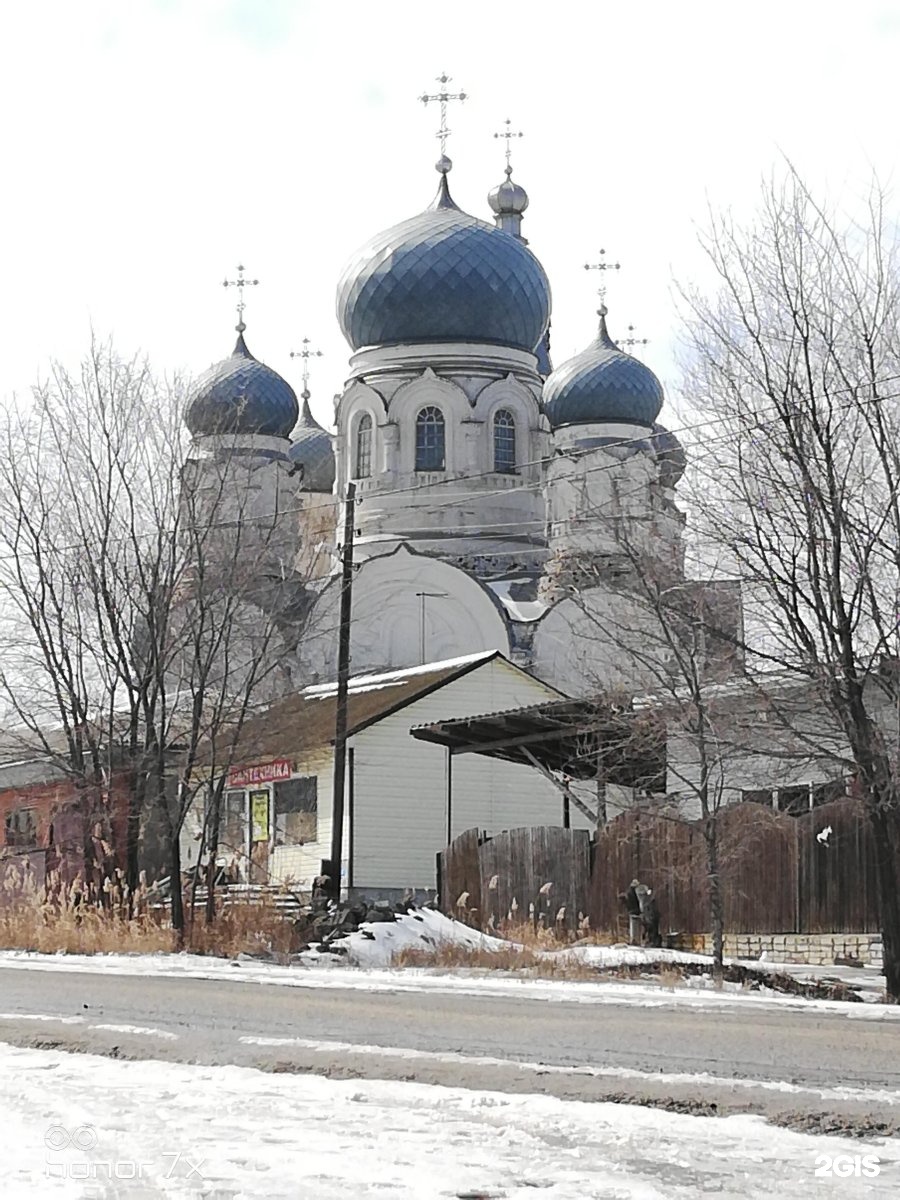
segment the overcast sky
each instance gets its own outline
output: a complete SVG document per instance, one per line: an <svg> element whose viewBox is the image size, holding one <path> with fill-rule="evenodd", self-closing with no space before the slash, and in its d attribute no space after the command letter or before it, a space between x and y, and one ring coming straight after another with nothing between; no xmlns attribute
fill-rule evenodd
<svg viewBox="0 0 900 1200"><path fill-rule="evenodd" d="M314 410L326 422L345 376L348 351L334 318L334 286L345 258L370 235L425 208L436 188L437 112L416 100L444 69L471 98L451 113L452 192L460 207L487 218L486 192L502 179L503 153L493 134L508 116L527 135L514 145L515 176L532 198L523 230L548 271L553 289L553 354L557 364L593 337L598 277L581 267L603 247L623 264L608 289L613 336L631 322L652 342L640 352L671 389L677 380L672 277L695 281L704 271L694 240L708 204L750 211L761 177L787 154L814 184L851 198L864 190L872 170L893 185L897 147L900 3L767 2L748 4L665 0L516 3L332 0L10 0L4 5L0 65L5 160L2 199L2 394L26 388L52 356L75 362L86 347L91 325L124 350L143 349L160 369L202 370L232 349L235 299L220 284L240 260L261 283L247 298L248 342L253 352L300 386L289 352L306 335L325 352L313 369Z"/></svg>

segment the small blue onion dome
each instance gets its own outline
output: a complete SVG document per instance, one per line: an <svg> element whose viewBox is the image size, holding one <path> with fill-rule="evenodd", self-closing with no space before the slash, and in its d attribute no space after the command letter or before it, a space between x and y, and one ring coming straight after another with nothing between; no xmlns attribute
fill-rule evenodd
<svg viewBox="0 0 900 1200"><path fill-rule="evenodd" d="M376 236L352 257L341 276L337 293L337 316L343 332L353 349L379 345L461 341L499 344L533 352L544 334L550 314L550 284L541 265L522 240L461 211L451 199L447 182L448 159L437 164L442 176L436 199L428 209Z"/></svg>
<svg viewBox="0 0 900 1200"><path fill-rule="evenodd" d="M260 435L288 438L298 418L299 407L296 395L289 383L269 367L255 359L247 348L240 324L236 344L231 356L210 368L198 380L188 401L184 421L193 436L222 435Z"/></svg>
<svg viewBox="0 0 900 1200"><path fill-rule="evenodd" d="M303 471L301 485L302 490L320 492L332 492L335 480L335 459L332 436L313 418L309 404L308 393L304 392L302 409L299 422L293 434L293 443L288 452L288 457L293 464L301 466Z"/></svg>
<svg viewBox="0 0 900 1200"><path fill-rule="evenodd" d="M648 367L619 348L610 338L606 324L606 309L601 307L598 336L589 348L561 365L545 381L543 396L544 410L553 429L571 425L606 423L633 423L652 427L663 405L664 395L660 382Z"/></svg>

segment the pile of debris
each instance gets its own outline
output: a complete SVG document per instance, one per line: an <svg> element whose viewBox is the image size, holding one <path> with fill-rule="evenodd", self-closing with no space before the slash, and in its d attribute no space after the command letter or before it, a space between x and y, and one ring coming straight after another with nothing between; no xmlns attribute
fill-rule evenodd
<svg viewBox="0 0 900 1200"><path fill-rule="evenodd" d="M723 968L723 981L731 983L738 983L750 990L758 991L765 988L782 993L811 999L862 1002L864 998L853 984L838 977L823 976L806 980L800 979L784 971L730 961L726 961ZM690 976L709 976L710 964L685 961L674 963L648 961L640 965L621 965L617 967L598 968L598 973L638 980L651 978L664 972L681 974L683 980Z"/></svg>
<svg viewBox="0 0 900 1200"><path fill-rule="evenodd" d="M313 951L335 955L347 955L347 947L342 944L348 935L359 932L362 937L375 941L375 936L370 930L360 928L365 924L392 923L422 907L435 908L434 901L422 905L406 899L369 901L363 898L338 903L321 897L313 901L306 912L294 921L294 952Z"/></svg>

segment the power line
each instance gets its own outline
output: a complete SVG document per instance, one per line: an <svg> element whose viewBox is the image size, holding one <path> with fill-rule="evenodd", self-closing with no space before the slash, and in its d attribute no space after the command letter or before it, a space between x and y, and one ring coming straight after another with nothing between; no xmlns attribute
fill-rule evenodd
<svg viewBox="0 0 900 1200"><path fill-rule="evenodd" d="M178 526L185 532L201 532L258 523L309 511L307 504L300 504L262 513L245 514L241 517ZM497 475L495 470L457 473L445 479L390 489L381 489L357 497L357 504L364 505L367 501L438 488L445 485ZM493 496L506 495L513 496L543 490L548 484L544 479L512 488L498 488L490 491L474 493L467 491L442 495L434 507L444 507L459 500L479 501ZM605 443L602 447L574 447L561 452L558 456L577 460L597 451L619 449L651 442L660 435L649 430L633 436ZM715 438L707 440L704 445L691 447L691 459L694 466L709 456L716 445L733 441L733 433L729 430ZM726 418L717 416L666 431L674 435L695 432L723 422ZM160 537L159 530L148 530L144 533L134 531L107 540L107 546ZM621 470L622 462L614 461L587 467L580 473L579 478L600 472ZM877 396L864 401L852 400L838 407L846 410L860 403L876 403L900 397L900 391ZM0 554L0 562L13 562L23 558L35 558L35 554L27 550L14 554ZM547 456L517 464L519 469L541 465L553 460ZM58 552L74 551L84 548L84 541L53 547ZM898 373L875 382L874 387L900 378ZM836 389L834 394L856 390L853 386ZM777 415L778 407L774 404L759 411L774 410ZM340 500L334 496L335 508Z"/></svg>

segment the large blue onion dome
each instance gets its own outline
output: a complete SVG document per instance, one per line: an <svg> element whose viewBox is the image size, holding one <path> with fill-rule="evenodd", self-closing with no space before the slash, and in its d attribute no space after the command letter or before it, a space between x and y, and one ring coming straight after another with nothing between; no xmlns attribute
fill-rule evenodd
<svg viewBox="0 0 900 1200"><path fill-rule="evenodd" d="M231 356L210 368L198 380L188 401L185 416L186 425L193 436L220 435L260 435L288 438L298 418L299 408L297 398L290 384L276 372L253 357L245 344L242 323L238 328L238 338Z"/></svg>
<svg viewBox="0 0 900 1200"><path fill-rule="evenodd" d="M543 395L544 411L554 429L570 425L608 423L634 423L652 427L663 405L664 395L661 383L648 367L619 348L610 337L606 324L607 309L599 309L600 322L598 335L589 348L561 365L546 379Z"/></svg>
<svg viewBox="0 0 900 1200"><path fill-rule="evenodd" d="M308 392L304 392L302 409L299 422L292 435L293 442L287 454L291 462L302 467L301 487L304 491L331 492L335 481L335 459L332 436L313 418L309 404Z"/></svg>
<svg viewBox="0 0 900 1200"><path fill-rule="evenodd" d="M522 240L461 211L451 198L447 182L448 159L440 160L441 182L436 198L427 210L381 233L355 253L343 271L337 290L337 317L346 338L354 349L377 345L440 342L475 342L499 344L533 352L540 342L549 321L551 285L541 265Z"/></svg>

